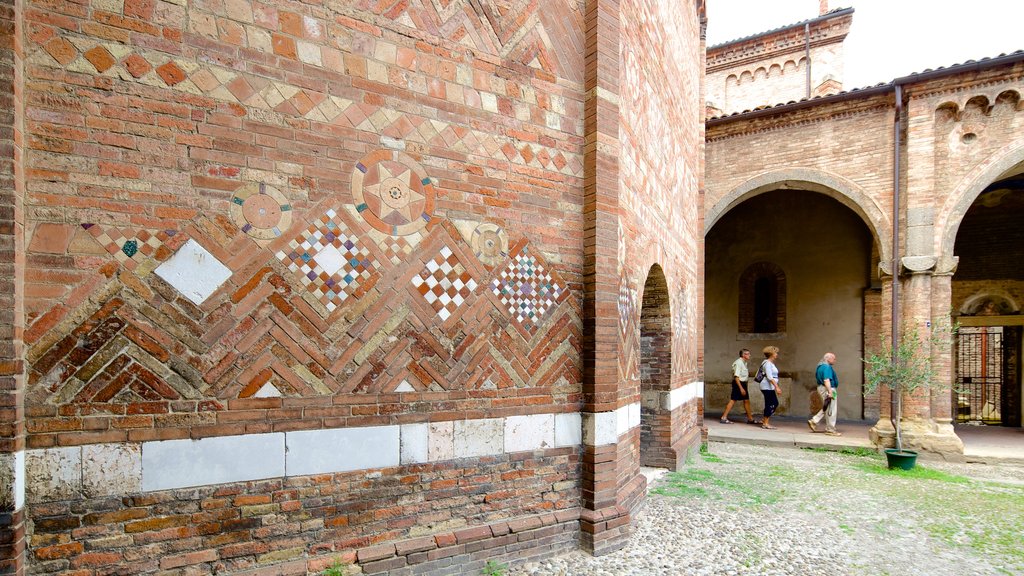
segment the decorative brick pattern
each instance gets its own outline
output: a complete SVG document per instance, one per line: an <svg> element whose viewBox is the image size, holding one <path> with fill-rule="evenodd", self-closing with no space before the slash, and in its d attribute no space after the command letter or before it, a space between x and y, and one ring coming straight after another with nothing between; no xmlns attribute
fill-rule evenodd
<svg viewBox="0 0 1024 576"><path fill-rule="evenodd" d="M261 183L252 183L242 187L234 193L231 199L230 210L231 218L240 229L263 247L272 240L280 236L289 228L292 218L292 209L288 200L276 187Z"/></svg>
<svg viewBox="0 0 1024 576"><path fill-rule="evenodd" d="M564 288L545 267L537 256L532 253L527 246L523 245L518 252L513 255L510 262L491 283L491 290L500 300L514 320L528 332L536 331L549 311L566 296Z"/></svg>
<svg viewBox="0 0 1024 576"><path fill-rule="evenodd" d="M153 267L138 268L148 260L160 262L167 260L185 240L174 230L123 229L87 223L82 225L103 247L111 255L122 265L129 270L136 271L143 275L152 271Z"/></svg>
<svg viewBox="0 0 1024 576"><path fill-rule="evenodd" d="M428 262L424 270L412 278L412 284L418 292L437 313L442 321L447 320L458 307L462 305L471 294L475 292L477 285L476 281L468 274L456 256L448 246L444 246L440 251L439 255Z"/></svg>
<svg viewBox="0 0 1024 576"><path fill-rule="evenodd" d="M352 233L335 211L331 208L303 233L288 243L286 250L278 251L277 256L290 270L297 273L297 277L316 303L320 304L327 314L332 312L350 297L365 289L376 266L373 259L362 245L362 239Z"/></svg>

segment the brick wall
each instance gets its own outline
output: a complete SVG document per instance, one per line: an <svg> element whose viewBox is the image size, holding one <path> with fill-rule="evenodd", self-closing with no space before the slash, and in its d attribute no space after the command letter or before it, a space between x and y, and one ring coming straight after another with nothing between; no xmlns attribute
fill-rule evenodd
<svg viewBox="0 0 1024 576"><path fill-rule="evenodd" d="M17 0L0 2L0 275L3 279L0 283L0 574L15 574L23 571L25 542L24 473L25 430L23 401L25 380L24 376L23 345L24 319L23 310L25 269L24 264L24 228L25 218L22 195L24 191L23 150L23 107L22 74L23 47L20 37L23 30L21 20L23 5Z"/></svg>
<svg viewBox="0 0 1024 576"><path fill-rule="evenodd" d="M590 36L601 10L618 12L619 4L562 0L554 3L322 6L317 3L197 3L96 0L78 3L26 2L26 185L24 266L27 378L25 405L30 484L29 562L32 572L193 571L305 573L341 554L368 570L401 573L470 570L488 556L525 558L573 548L580 533L598 533L596 552L620 546L644 491L639 462L639 383L586 381L596 362L583 321L608 325L611 342L619 339L614 307L585 308L588 271L613 266L600 302L615 302L617 235L589 194L590 180L617 199L620 180L601 171L584 144L621 123L617 112L595 127L584 120L606 109L587 85L618 86L619 46ZM630 136L631 154L667 176L638 195L677 241L654 247L656 235L630 223L630 277L658 262L671 274L673 388L696 382L700 324L695 202L700 153L698 8L637 7L653 19L643 34L674 32L669 54L635 53L645 69L643 90L668 90L659 106L679 129ZM219 486L160 487L155 451L231 469ZM297 438L340 442L316 474L276 473ZM580 410L585 406L616 435L607 445L581 440ZM237 453L254 442L280 443L281 453L246 459ZM535 438L516 417L555 422ZM357 431L396 442L385 447L353 441ZM633 107L626 125L660 126ZM605 244L584 251L594 221ZM355 467L386 452L396 465ZM599 55L616 63L613 71L584 65ZM692 438L699 421L690 420L673 438ZM658 212L663 198L672 198L672 212ZM666 80L686 77L681 89Z"/></svg>

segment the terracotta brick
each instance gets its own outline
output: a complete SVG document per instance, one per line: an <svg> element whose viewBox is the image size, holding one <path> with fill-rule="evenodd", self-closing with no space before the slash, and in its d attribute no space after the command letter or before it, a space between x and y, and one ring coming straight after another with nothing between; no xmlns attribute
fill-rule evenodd
<svg viewBox="0 0 1024 576"><path fill-rule="evenodd" d="M177 64L172 61L170 61L160 66L155 70L168 86L173 86L181 82L186 78L185 73Z"/></svg>
<svg viewBox="0 0 1024 576"><path fill-rule="evenodd" d="M136 78L138 78L146 74L152 69L152 65L144 58L138 55L133 53L122 60L122 64L129 73Z"/></svg>
<svg viewBox="0 0 1024 576"><path fill-rule="evenodd" d="M84 53L85 58L95 67L98 72L102 73L106 71L114 65L116 61L109 51L101 46L97 46Z"/></svg>
<svg viewBox="0 0 1024 576"><path fill-rule="evenodd" d="M70 64L78 55L77 49L66 38L58 37L45 44L44 48L56 61L62 65Z"/></svg>

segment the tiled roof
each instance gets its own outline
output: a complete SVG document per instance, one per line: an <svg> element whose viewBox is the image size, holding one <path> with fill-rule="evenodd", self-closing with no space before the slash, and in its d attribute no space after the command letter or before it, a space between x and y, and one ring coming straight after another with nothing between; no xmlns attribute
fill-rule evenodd
<svg viewBox="0 0 1024 576"><path fill-rule="evenodd" d="M959 73L963 68L983 67L987 64L1006 59L1015 59L1024 60L1024 50L1018 50L1011 53L1004 53L994 57L988 57L977 60L972 60L933 69L929 68L919 72L915 72L888 82L884 82L864 87L841 91L837 93L772 104L768 104L745 110L710 118L707 120L716 120L741 116L752 112L784 107L799 103L830 99L847 96L852 97L859 93L867 92L896 84L905 84L928 77Z"/></svg>
<svg viewBox="0 0 1024 576"><path fill-rule="evenodd" d="M826 18L838 15L839 13L847 11L853 11L853 8L836 8L822 15L809 19L753 34L732 40L716 44L707 48L709 51L720 47L749 40L755 38L772 34L776 32L800 26Z"/></svg>

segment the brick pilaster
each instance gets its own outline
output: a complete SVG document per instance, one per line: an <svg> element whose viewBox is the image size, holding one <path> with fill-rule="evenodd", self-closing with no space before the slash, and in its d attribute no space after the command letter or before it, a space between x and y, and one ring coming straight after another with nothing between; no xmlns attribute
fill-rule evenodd
<svg viewBox="0 0 1024 576"><path fill-rule="evenodd" d="M0 574L24 574L25 522L23 498L18 492L16 478L23 477L23 459L16 456L24 449L24 367L22 337L24 325L23 304L24 269L24 217L22 198L24 189L21 168L21 134L22 112L21 92L18 88L22 78L22 46L20 41L22 4L20 0L0 0L0 276L3 280L0 284L0 468Z"/></svg>
<svg viewBox="0 0 1024 576"><path fill-rule="evenodd" d="M584 283L585 302L583 314L584 417L593 421L600 417L607 418L617 408L619 340L617 330L619 130L619 2L615 0L590 0L587 4L585 58L586 77L584 177L585 254ZM591 443L584 448L581 528L584 547L595 554L621 547L628 533L629 511L619 504L619 445L603 444L591 437Z"/></svg>

